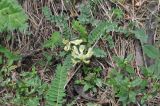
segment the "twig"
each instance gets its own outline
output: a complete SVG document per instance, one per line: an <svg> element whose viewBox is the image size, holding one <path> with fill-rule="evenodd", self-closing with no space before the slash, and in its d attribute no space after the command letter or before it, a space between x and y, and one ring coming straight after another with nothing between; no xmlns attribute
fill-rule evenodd
<svg viewBox="0 0 160 106"><path fill-rule="evenodd" d="M78 71L82 65L83 64L80 64L71 76L66 83L64 87L65 89L66 87L73 77Z"/></svg>
<svg viewBox="0 0 160 106"><path fill-rule="evenodd" d="M2 89L4 90L0 91L0 94L4 92L5 90L6 92L6 89Z"/></svg>

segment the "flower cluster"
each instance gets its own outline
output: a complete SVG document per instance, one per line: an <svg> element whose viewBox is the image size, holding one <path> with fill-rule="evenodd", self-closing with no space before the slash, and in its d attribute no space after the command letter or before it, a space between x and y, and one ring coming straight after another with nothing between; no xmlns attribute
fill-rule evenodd
<svg viewBox="0 0 160 106"><path fill-rule="evenodd" d="M67 51L71 50L71 44L75 45L79 45L84 41L80 39L71 41L64 39L63 40L63 44L65 45L64 50Z"/></svg>
<svg viewBox="0 0 160 106"><path fill-rule="evenodd" d="M91 58L92 54L93 56L93 52L92 48L88 48L90 49L86 50L87 49L86 46L81 44L83 41L82 39L72 40L74 41L65 40L64 38L63 42L65 46L64 49L66 51L67 51L71 50L71 54L73 58L72 59L73 64L76 64L80 62L85 62L83 63L89 64L90 60L88 59Z"/></svg>

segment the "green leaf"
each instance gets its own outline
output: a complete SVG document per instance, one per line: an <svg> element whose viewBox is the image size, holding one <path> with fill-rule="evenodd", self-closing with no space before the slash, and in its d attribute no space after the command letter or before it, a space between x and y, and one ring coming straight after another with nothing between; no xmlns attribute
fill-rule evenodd
<svg viewBox="0 0 160 106"><path fill-rule="evenodd" d="M108 35L110 36L106 35L108 37L106 38L109 44L109 48L111 48L111 49L115 46L114 43L112 36Z"/></svg>
<svg viewBox="0 0 160 106"><path fill-rule="evenodd" d="M8 70L13 70L17 68L17 66L15 65L11 65L13 66L8 67Z"/></svg>
<svg viewBox="0 0 160 106"><path fill-rule="evenodd" d="M55 104L54 106L56 106L60 105L62 101L64 96L65 96L65 92L64 94L65 91L64 86L66 82L67 72L64 71L66 71L63 66L59 65L58 64L56 71L56 75L54 79L54 81L53 79L47 95L47 102L49 106L53 106L52 105Z"/></svg>
<svg viewBox="0 0 160 106"><path fill-rule="evenodd" d="M82 27L82 23L81 25L79 21L73 21L72 26L72 28L80 34L80 38L84 40L85 41L87 41L87 36L88 38L87 34L88 36L86 28L83 26Z"/></svg>
<svg viewBox="0 0 160 106"><path fill-rule="evenodd" d="M52 55L47 52L43 52L43 54L49 63L52 59Z"/></svg>
<svg viewBox="0 0 160 106"><path fill-rule="evenodd" d="M121 19L123 16L123 11L121 9L115 8L111 10L113 11L113 14L117 17L115 18Z"/></svg>
<svg viewBox="0 0 160 106"><path fill-rule="evenodd" d="M2 53L11 52L9 50L4 47L0 45L0 52Z"/></svg>
<svg viewBox="0 0 160 106"><path fill-rule="evenodd" d="M56 23L56 26L60 27L61 31L62 31L61 34L65 36L67 38L68 38L72 35L71 31L72 32L70 27L68 26L68 22L66 22L70 19L64 15L57 15L59 16L55 15L52 15L52 13L51 9L47 7L43 7L42 11L46 19L52 22L52 23Z"/></svg>
<svg viewBox="0 0 160 106"><path fill-rule="evenodd" d="M91 84L87 83L86 83L83 88L84 91L87 91L93 87Z"/></svg>
<svg viewBox="0 0 160 106"><path fill-rule="evenodd" d="M21 56L15 54L10 51L8 49L0 45L0 53L3 53L5 57L7 57L9 60L8 61L10 61L9 63L12 63L14 61L21 59ZM12 62L11 61L12 61Z"/></svg>
<svg viewBox="0 0 160 106"><path fill-rule="evenodd" d="M107 28L107 22L100 22L97 26L97 27L92 30L88 37L88 41L91 45L92 44L97 40L100 39L100 38L104 33Z"/></svg>
<svg viewBox="0 0 160 106"><path fill-rule="evenodd" d="M102 80L98 78L97 77L95 82L98 87L102 87Z"/></svg>
<svg viewBox="0 0 160 106"><path fill-rule="evenodd" d="M7 31L12 31L16 29L19 29L21 31L25 30L27 28L27 24L26 22L28 18L27 16L20 5L18 3L16 0L0 0L0 32Z"/></svg>
<svg viewBox="0 0 160 106"><path fill-rule="evenodd" d="M133 54L129 54L125 60L125 61L130 62L134 59L134 55Z"/></svg>
<svg viewBox="0 0 160 106"><path fill-rule="evenodd" d="M133 103L137 102L136 101L136 93L134 91L130 91L129 94L129 101Z"/></svg>
<svg viewBox="0 0 160 106"><path fill-rule="evenodd" d="M121 88L120 92L115 96L118 96L119 97L119 101L122 101L124 105L128 100L128 94L126 90L122 90Z"/></svg>
<svg viewBox="0 0 160 106"><path fill-rule="evenodd" d="M97 57L102 57L102 58L107 56L106 52L103 50L99 48L94 48L93 50L94 54L93 55Z"/></svg>
<svg viewBox="0 0 160 106"><path fill-rule="evenodd" d="M160 70L159 72L160 68L160 59L156 59L158 60L155 60L155 64L152 64L152 65L148 67L149 72L152 73L152 76L157 77L159 79L160 79L159 75L160 77Z"/></svg>
<svg viewBox="0 0 160 106"><path fill-rule="evenodd" d="M113 22L106 21L103 21L99 22L97 26L96 25L96 29L95 27L91 32L88 37L88 40L89 44L93 44L94 42L98 40L103 36L105 32L116 31L117 27L117 24Z"/></svg>
<svg viewBox="0 0 160 106"><path fill-rule="evenodd" d="M62 42L62 38L59 32L54 32L50 38L50 39L45 42L43 46L43 47L48 48L54 48L56 46L60 45Z"/></svg>
<svg viewBox="0 0 160 106"><path fill-rule="evenodd" d="M137 30L133 30L132 33L134 33L136 38L140 40L142 43L146 43L148 38L148 36L146 35L144 30L142 29L135 29Z"/></svg>
<svg viewBox="0 0 160 106"><path fill-rule="evenodd" d="M71 64L69 59L71 59L71 56L67 56L64 62L63 61L63 65L59 64L56 69L56 74L54 78L51 83L49 90L48 90L46 99L47 101L47 105L45 106L62 106L63 101L63 97L64 98L66 94L65 93L65 89L64 87L66 83L67 79L67 72L72 66L72 64Z"/></svg>
<svg viewBox="0 0 160 106"><path fill-rule="evenodd" d="M142 79L138 77L139 78L134 79L131 83L131 87L133 87L140 86L142 82Z"/></svg>
<svg viewBox="0 0 160 106"><path fill-rule="evenodd" d="M158 49L154 46L152 45L147 45L149 44L145 45L144 44L143 49L145 54L149 57L154 59L159 57L160 55L160 53Z"/></svg>
<svg viewBox="0 0 160 106"><path fill-rule="evenodd" d="M81 6L80 4L80 13L81 13L79 17L78 18L79 21L83 24L87 24L92 22L93 20L91 13L91 6L88 4L84 5L83 3Z"/></svg>
<svg viewBox="0 0 160 106"><path fill-rule="evenodd" d="M35 97L36 98L29 99L26 104L28 105L26 106L38 106L39 104L39 98Z"/></svg>
<svg viewBox="0 0 160 106"><path fill-rule="evenodd" d="M125 67L127 72L131 74L134 74L135 72L133 67L128 64L127 63L126 67Z"/></svg>

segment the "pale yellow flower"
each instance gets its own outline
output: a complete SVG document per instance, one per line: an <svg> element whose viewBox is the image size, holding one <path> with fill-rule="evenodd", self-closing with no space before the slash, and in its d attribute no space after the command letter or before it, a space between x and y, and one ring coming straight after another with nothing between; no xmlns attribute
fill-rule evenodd
<svg viewBox="0 0 160 106"><path fill-rule="evenodd" d="M92 48L89 48L87 53L86 56L85 54L86 58L90 58L93 54L93 52Z"/></svg>
<svg viewBox="0 0 160 106"><path fill-rule="evenodd" d="M76 63L80 62L76 60L79 60L87 64L91 61L89 60L88 60L93 54L92 48L89 48L87 53L85 54L84 55L85 46L84 45L81 45L80 44L79 49L75 46L73 46L72 54L73 60L71 60L75 63Z"/></svg>
<svg viewBox="0 0 160 106"><path fill-rule="evenodd" d="M79 60L76 60L72 58L73 59L71 59L73 64L76 64L80 62Z"/></svg>
<svg viewBox="0 0 160 106"><path fill-rule="evenodd" d="M62 43L63 41L63 44L67 45L65 44L69 43L69 40L63 39Z"/></svg>
<svg viewBox="0 0 160 106"><path fill-rule="evenodd" d="M63 44L65 44L64 50L67 51L69 51L71 48L71 44L69 40L63 39L62 43L63 41Z"/></svg>
<svg viewBox="0 0 160 106"><path fill-rule="evenodd" d="M64 50L67 51L71 50L71 44L78 45L79 45L84 41L81 39L79 39L71 41L64 39L62 40L64 41L62 41L64 45L65 45Z"/></svg>
<svg viewBox="0 0 160 106"><path fill-rule="evenodd" d="M83 55L83 53L85 49L85 45L80 45L79 50L81 52L79 53Z"/></svg>
<svg viewBox="0 0 160 106"><path fill-rule="evenodd" d="M83 60L84 63L89 64L90 62L90 60Z"/></svg>
<svg viewBox="0 0 160 106"><path fill-rule="evenodd" d="M69 51L71 48L71 44L69 42L64 48L65 51Z"/></svg>
<svg viewBox="0 0 160 106"><path fill-rule="evenodd" d="M81 39L76 39L78 40L69 41L73 44L75 45L79 45L84 41Z"/></svg>

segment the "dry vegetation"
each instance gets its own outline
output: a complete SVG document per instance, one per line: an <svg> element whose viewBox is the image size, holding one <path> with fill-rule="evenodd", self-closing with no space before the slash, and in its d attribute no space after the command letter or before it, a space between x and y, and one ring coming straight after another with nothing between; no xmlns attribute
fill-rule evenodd
<svg viewBox="0 0 160 106"><path fill-rule="evenodd" d="M86 65L83 63L78 63L67 72L67 81L65 84L65 90L66 94L63 106L73 103L73 106L121 106L122 102L118 100L119 96L116 96L116 92L107 82L110 78L109 73L115 69L118 71L124 71L123 67L118 67L114 56L121 57L125 59L128 55L132 54L134 58L128 64L134 69L136 78L141 78L151 82L153 80L151 76L149 79L144 76L141 67L150 67L156 60L149 57L142 51L142 38L135 38L132 32L128 32L133 29L140 28L145 29L145 32L148 37L147 41L143 44L155 45L157 49L160 49L160 1L158 0L18 0L18 1L25 11L28 16L28 28L25 32L20 32L16 30L7 33L7 31L0 33L0 45L2 45L13 53L20 55L21 59L12 63L16 67L11 70L11 72L4 77L2 72L1 77L6 80L1 80L6 83L0 86L0 106L29 106L29 100L30 102L30 106L45 106L46 102L46 95L51 82L55 75L57 65L63 63L64 60L63 55L63 47L58 46L53 49L51 48L44 48L44 43L51 37L54 32L58 31L62 34L64 33L62 28L58 26L56 22L52 22L46 18L43 12L43 7L48 7L54 16L60 16L65 13L69 29L73 29L72 24L73 20L78 20L81 15L82 5L86 5L92 1L93 3L93 9L90 9L90 17L98 21L93 21L83 24L86 28L88 33L93 30L100 20L105 20L117 23L118 27L127 29L127 33L112 31L109 32L92 44L105 51L105 56L99 57L94 56L90 59L90 63ZM152 92L153 94L145 103L147 106L159 106L160 102L159 88L157 88L154 93L152 90L152 84L148 85L143 89L148 89L144 92ZM133 98L127 106L141 106L141 97L144 96L142 92L136 95L136 102L132 103ZM84 92L84 85L93 85ZM25 88L22 82L26 81L29 81L25 84L31 84ZM99 85L93 81L95 79L100 80ZM158 87L159 87L159 80L158 77L156 81ZM77 38L79 33L73 30ZM159 65L156 72L160 71L160 65ZM29 82L33 77L33 84ZM0 67L1 68L6 64L1 64ZM34 84L39 82L40 84L34 86ZM0 51L0 56L4 55ZM83 83L79 80L85 80ZM133 88L137 90L141 88ZM10 81L5 79L10 78ZM92 77L94 78L88 78L88 76ZM29 89L28 92L24 90ZM128 76L125 72L124 75ZM94 104L88 104L90 103L96 103ZM82 84L75 84L80 83Z"/></svg>

